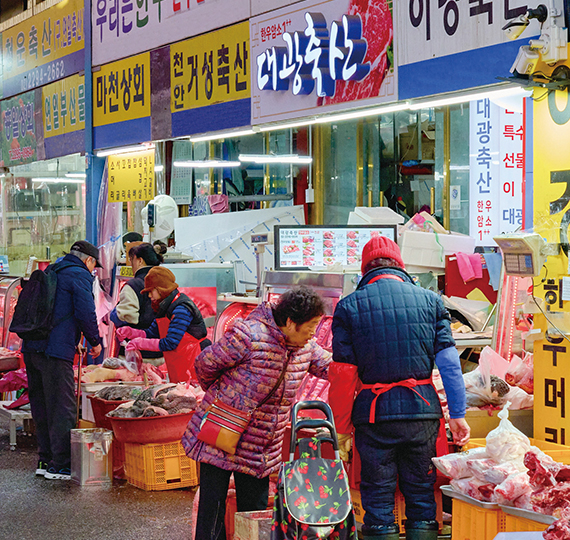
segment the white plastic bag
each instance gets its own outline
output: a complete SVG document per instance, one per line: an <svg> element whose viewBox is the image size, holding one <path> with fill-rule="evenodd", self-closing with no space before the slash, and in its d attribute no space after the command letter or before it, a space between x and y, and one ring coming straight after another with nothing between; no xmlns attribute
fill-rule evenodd
<svg viewBox="0 0 570 540"><path fill-rule="evenodd" d="M508 401L503 408L498 414L500 421L499 426L490 432L486 438L486 448L488 455L496 461L500 463L509 461L520 462L524 459L525 453L530 450L530 442L527 436L520 431L512 424L508 418L508 407L512 404Z"/></svg>

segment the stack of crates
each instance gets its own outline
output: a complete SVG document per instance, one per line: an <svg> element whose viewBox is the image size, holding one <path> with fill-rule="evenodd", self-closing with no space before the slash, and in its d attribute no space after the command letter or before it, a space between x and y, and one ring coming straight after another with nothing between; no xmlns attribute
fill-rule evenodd
<svg viewBox="0 0 570 540"><path fill-rule="evenodd" d="M159 444L143 444L125 443L125 474L129 483L147 491L158 491L197 486L199 484L199 480L196 462L188 458L180 441Z"/></svg>

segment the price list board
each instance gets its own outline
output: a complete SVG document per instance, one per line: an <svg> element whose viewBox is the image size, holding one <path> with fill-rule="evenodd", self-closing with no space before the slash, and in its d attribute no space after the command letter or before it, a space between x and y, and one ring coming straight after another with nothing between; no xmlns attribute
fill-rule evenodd
<svg viewBox="0 0 570 540"><path fill-rule="evenodd" d="M306 270L312 267L325 267L339 264L343 266L360 266L362 251L365 244L374 236L385 236L396 241L396 225L376 225L364 226L275 226L275 270Z"/></svg>

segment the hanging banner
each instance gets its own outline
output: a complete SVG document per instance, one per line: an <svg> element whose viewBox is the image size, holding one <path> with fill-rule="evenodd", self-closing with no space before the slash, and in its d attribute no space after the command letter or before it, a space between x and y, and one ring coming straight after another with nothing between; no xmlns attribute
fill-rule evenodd
<svg viewBox="0 0 570 540"><path fill-rule="evenodd" d="M250 0L122 0L119 6L118 0L92 0L93 53L93 64L98 65L153 49L219 28L241 21L248 20L250 16Z"/></svg>
<svg viewBox="0 0 570 540"><path fill-rule="evenodd" d="M80 0L65 0L2 32L3 96L8 97L65 78L84 69L84 3Z"/></svg>
<svg viewBox="0 0 570 540"><path fill-rule="evenodd" d="M112 155L108 157L108 177L109 181L108 192L108 203L120 202L147 201L154 198L154 160L155 152L153 148L152 150L119 155Z"/></svg>
<svg viewBox="0 0 570 540"><path fill-rule="evenodd" d="M44 134L45 139L85 129L85 93L84 76L75 75L42 88L42 110Z"/></svg>
<svg viewBox="0 0 570 540"><path fill-rule="evenodd" d="M346 108L348 103L361 106L397 100L397 83L394 63L392 14L387 0L360 2L353 0L331 0L327 2L308 0L250 19L250 32L252 68L252 124L279 121Z"/></svg>
<svg viewBox="0 0 570 540"><path fill-rule="evenodd" d="M0 126L1 130L0 135L0 166L13 166L32 162L37 160L37 144L35 130L35 91L22 94L16 98L7 99L0 102L0 111L1 117Z"/></svg>

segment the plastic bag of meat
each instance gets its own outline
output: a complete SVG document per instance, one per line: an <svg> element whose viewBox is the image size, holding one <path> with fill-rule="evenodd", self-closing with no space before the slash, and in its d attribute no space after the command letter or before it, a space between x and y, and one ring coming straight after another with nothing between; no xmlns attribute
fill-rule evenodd
<svg viewBox="0 0 570 540"><path fill-rule="evenodd" d="M527 393L532 394L534 385L533 374L533 353L525 353L524 360L516 355L512 357L509 367L505 376L505 381L511 385L516 386L526 391Z"/></svg>
<svg viewBox="0 0 570 540"><path fill-rule="evenodd" d="M560 519L555 522L549 526L543 534L544 540L566 540L570 539L570 521L567 519Z"/></svg>
<svg viewBox="0 0 570 540"><path fill-rule="evenodd" d="M495 488L495 494L497 498L497 503L505 505L513 505L515 500L523 495L532 493L532 488L529 482L529 478L526 472L519 472L510 476Z"/></svg>
<svg viewBox="0 0 570 540"><path fill-rule="evenodd" d="M473 475L480 480L490 483L496 484L500 484L507 479L510 475L522 472L524 468L512 462L499 463L490 458L484 459L468 460L467 464Z"/></svg>
<svg viewBox="0 0 570 540"><path fill-rule="evenodd" d="M533 509L531 499L532 492L528 492L518 497L514 502L514 507L527 510L531 510Z"/></svg>
<svg viewBox="0 0 570 540"><path fill-rule="evenodd" d="M465 452L449 454L440 457L432 458L432 461L438 470L443 474L453 479L459 479L473 476L467 464L468 459L469 460L488 458L487 453L485 448L475 448Z"/></svg>
<svg viewBox="0 0 570 540"><path fill-rule="evenodd" d="M516 462L522 462L526 453L530 450L530 440L510 422L508 418L508 408L511 402L507 402L503 408L498 414L500 421L499 426L490 432L486 438L486 449L489 456L500 463L509 461Z"/></svg>
<svg viewBox="0 0 570 540"><path fill-rule="evenodd" d="M482 407L486 405L503 405L505 401L505 396L510 392L511 388L505 381L494 375L482 370L480 366L474 370L463 375L466 391L466 403L468 407Z"/></svg>
<svg viewBox="0 0 570 540"><path fill-rule="evenodd" d="M534 396L525 392L522 388L514 386L515 387L511 387L507 395L506 393L505 399L511 403L508 410L518 410L529 409L533 408L534 400Z"/></svg>
<svg viewBox="0 0 570 540"><path fill-rule="evenodd" d="M451 480L450 484L453 489L458 492L483 502L496 502L496 497L494 492L496 485L480 481L474 477L470 477L456 480Z"/></svg>

